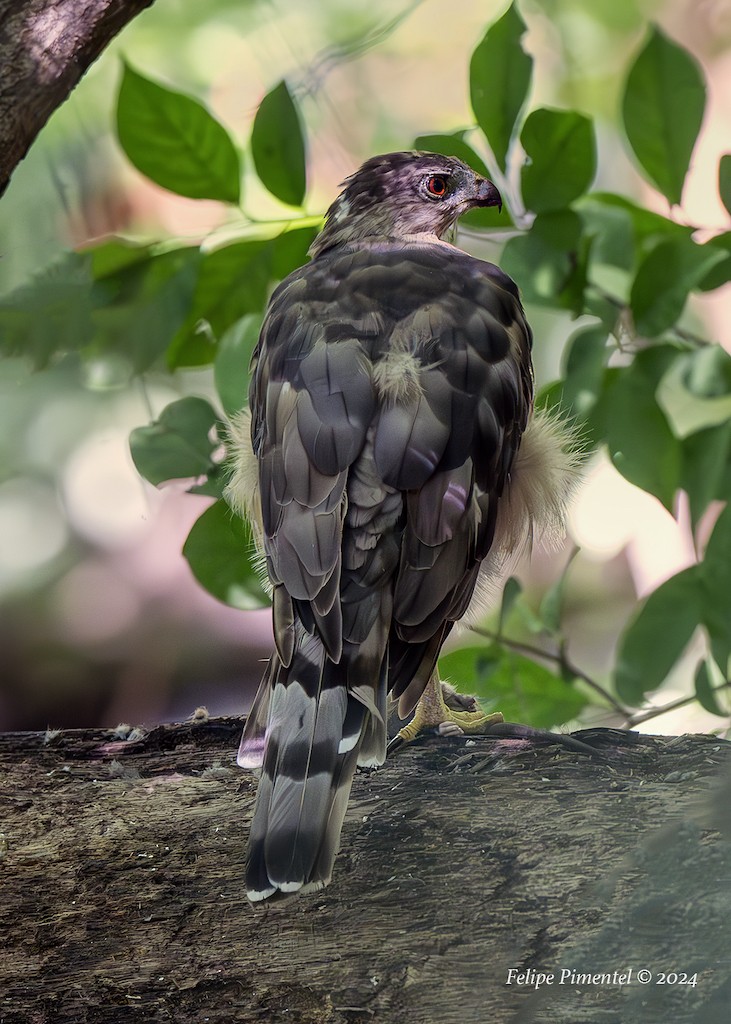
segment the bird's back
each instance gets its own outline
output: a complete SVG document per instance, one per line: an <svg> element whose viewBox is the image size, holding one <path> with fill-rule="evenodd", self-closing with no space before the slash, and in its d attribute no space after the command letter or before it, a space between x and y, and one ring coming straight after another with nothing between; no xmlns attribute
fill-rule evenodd
<svg viewBox="0 0 731 1024"><path fill-rule="evenodd" d="M414 706L434 668L444 638L469 605L481 563L492 545L498 507L532 404L531 338L514 283L497 268L441 242L378 241L332 248L287 278L273 294L254 359L250 397L253 453L257 460L263 544L274 593L275 652L242 741L242 762L264 762L250 846L248 885L253 898L328 882L355 765L381 763L385 755L386 691L401 699L402 714Z"/></svg>

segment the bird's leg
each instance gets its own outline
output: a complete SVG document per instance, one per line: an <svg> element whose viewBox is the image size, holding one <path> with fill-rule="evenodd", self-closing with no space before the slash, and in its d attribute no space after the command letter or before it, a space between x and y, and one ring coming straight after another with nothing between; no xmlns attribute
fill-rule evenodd
<svg viewBox="0 0 731 1024"><path fill-rule="evenodd" d="M457 736L467 733L481 733L487 731L491 725L503 721L503 715L498 712L487 715L478 705L475 697L459 694L450 684L441 682L435 671L430 678L422 696L417 705L412 720L403 727L389 745L390 752L405 743L411 742L421 732L430 728L437 729L440 735Z"/></svg>

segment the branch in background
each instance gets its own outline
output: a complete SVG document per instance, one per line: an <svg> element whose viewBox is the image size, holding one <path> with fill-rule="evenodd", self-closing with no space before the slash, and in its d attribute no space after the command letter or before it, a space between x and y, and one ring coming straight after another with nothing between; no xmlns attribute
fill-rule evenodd
<svg viewBox="0 0 731 1024"><path fill-rule="evenodd" d="M627 708L604 687L573 663L568 656L564 642L557 651L550 651L534 645L510 639L501 634L479 627L472 627L471 631L516 652L547 661L557 665L563 674L573 676L580 680L602 697L617 713L621 715L627 728L632 728L677 709L698 701L695 693L671 701L659 706L642 711L634 712ZM727 680L713 688L713 693L731 689L731 680Z"/></svg>
<svg viewBox="0 0 731 1024"><path fill-rule="evenodd" d="M546 660L559 666L563 674L572 676L579 679L601 696L613 709L625 719L629 720L631 713L625 706L604 687L571 662L566 651L566 647L563 642L557 651L551 651L518 641L512 640L502 635L483 628L472 627L472 631L517 652L526 654L532 657Z"/></svg>
<svg viewBox="0 0 731 1024"><path fill-rule="evenodd" d="M624 317L631 316L631 311L627 304L620 299L596 284L591 283L588 287L591 291L618 310ZM700 348L711 346L714 342L696 333L681 327L676 324L669 329L678 338ZM628 332L634 337L634 330Z"/></svg>
<svg viewBox="0 0 731 1024"><path fill-rule="evenodd" d="M697 695L694 693L688 696L676 699L668 703L657 708L651 708L647 710L630 715L627 719L626 725L631 728L671 711L697 701ZM712 688L712 692L715 694L721 691L731 688L731 681L728 680Z"/></svg>
<svg viewBox="0 0 731 1024"><path fill-rule="evenodd" d="M53 112L63 103L89 67L129 21L151 4L154 0L0 0L0 154L0 196L5 192L12 174Z"/></svg>

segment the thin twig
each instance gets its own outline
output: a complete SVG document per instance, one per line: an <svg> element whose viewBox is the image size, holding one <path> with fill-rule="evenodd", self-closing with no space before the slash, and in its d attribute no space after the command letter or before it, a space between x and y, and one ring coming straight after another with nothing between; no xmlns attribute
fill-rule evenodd
<svg viewBox="0 0 731 1024"><path fill-rule="evenodd" d="M707 347L716 343L715 342L692 331L675 324L669 327L668 330L681 340L697 347ZM630 308L627 303L617 297L594 283L590 283L586 289L592 291L619 311L623 313L628 312ZM636 338L633 331L633 339L636 340Z"/></svg>
<svg viewBox="0 0 731 1024"><path fill-rule="evenodd" d="M692 694L669 702L664 705L631 715L627 719L627 724L630 728L660 716L668 712L692 703L697 700L696 694ZM731 687L731 681L727 680L711 689L714 694Z"/></svg>
<svg viewBox="0 0 731 1024"><path fill-rule="evenodd" d="M684 328L674 326L671 329L679 338L697 346L703 347L707 347L710 345L717 343Z"/></svg>
<svg viewBox="0 0 731 1024"><path fill-rule="evenodd" d="M566 652L565 641L561 645L558 651L550 651L531 644L511 639L482 627L472 627L472 631L517 652L549 661L558 665L563 672L575 676L596 692L618 713L622 716L626 727L631 728L669 712L692 703L698 699L695 694L676 699L660 706L633 713L627 708L600 684L572 662ZM731 680L727 680L712 689L713 694L731 687Z"/></svg>
<svg viewBox="0 0 731 1024"><path fill-rule="evenodd" d="M553 662L559 666L562 671L579 679L601 696L610 706L626 720L630 718L630 711L616 698L595 680L571 661L567 655L565 643L561 644L558 651L551 651L526 643L510 639L486 629L472 626L472 631L518 652Z"/></svg>

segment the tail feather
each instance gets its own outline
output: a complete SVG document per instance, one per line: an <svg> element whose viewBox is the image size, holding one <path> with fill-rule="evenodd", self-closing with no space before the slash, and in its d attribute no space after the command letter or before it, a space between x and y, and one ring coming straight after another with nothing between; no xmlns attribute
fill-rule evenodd
<svg viewBox="0 0 731 1024"><path fill-rule="evenodd" d="M241 739L237 755L237 762L239 766L246 769L255 770L262 767L265 748L266 726L269 714L270 702L274 684L273 680L279 668L281 663L278 657L274 657L270 660L247 717L246 724Z"/></svg>
<svg viewBox="0 0 731 1024"><path fill-rule="evenodd" d="M329 882L367 716L366 706L347 691L345 666L337 665L328 657L320 636L308 634L300 626L290 667L283 666L276 654L263 682L270 694L266 731L263 739L256 723L245 731L241 747L248 764L263 745L263 761L254 817L251 825L246 872L247 893L252 900L262 900L277 892L294 892L304 887L317 888Z"/></svg>
<svg viewBox="0 0 731 1024"><path fill-rule="evenodd" d="M305 891L313 891L327 885L330 881L336 856L340 845L340 836L349 798L353 777L358 759L358 749L353 749L341 758L332 780L329 811L316 860L307 883Z"/></svg>

